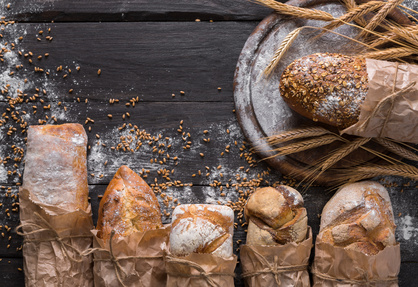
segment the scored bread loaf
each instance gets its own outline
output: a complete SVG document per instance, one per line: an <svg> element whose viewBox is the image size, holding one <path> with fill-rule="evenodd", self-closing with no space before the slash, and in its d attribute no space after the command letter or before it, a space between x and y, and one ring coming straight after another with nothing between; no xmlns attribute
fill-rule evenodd
<svg viewBox="0 0 418 287"><path fill-rule="evenodd" d="M247 245L272 245L285 244L290 242L294 242L298 243L306 239L307 231L307 214L306 210L303 206L303 199L298 191L288 186L280 185L275 188L271 187L260 188L253 193L247 202L245 209L245 216L248 223Z"/></svg>
<svg viewBox="0 0 418 287"><path fill-rule="evenodd" d="M121 166L116 173L114 177L109 184L100 203L98 221L97 223L98 237L107 242L113 229L115 232L115 236L126 236L137 231L141 232L162 227L161 214L159 203L153 191L142 178L126 166Z"/></svg>
<svg viewBox="0 0 418 287"><path fill-rule="evenodd" d="M395 235L395 227L392 206L387 190L381 184L371 181L357 182L359 183L348 184L340 188L324 207L321 218L320 231L317 238L317 242L324 242L336 246L342 247L359 251L367 255L372 255L376 254L387 246L392 246L396 244Z"/></svg>
<svg viewBox="0 0 418 287"><path fill-rule="evenodd" d="M176 207L172 215L172 226L170 236L170 250L173 255L178 256L186 256L192 253L209 253L227 259L233 255L233 232L234 214L232 209L226 206L206 204L185 204Z"/></svg>
<svg viewBox="0 0 418 287"><path fill-rule="evenodd" d="M365 59L361 57L349 56L333 53L317 53L300 58L291 63L284 71L281 77L280 84L280 93L285 102L295 111L305 117L343 129L356 123L359 117L361 104L364 102L368 89L368 77Z"/></svg>
<svg viewBox="0 0 418 287"><path fill-rule="evenodd" d="M82 125L78 124L71 123L60 125L41 125L31 126L28 128L27 147L22 189L30 190L32 198L38 204L61 209L61 210L72 211L80 209L86 211L89 205L88 198L87 165L87 136Z"/></svg>

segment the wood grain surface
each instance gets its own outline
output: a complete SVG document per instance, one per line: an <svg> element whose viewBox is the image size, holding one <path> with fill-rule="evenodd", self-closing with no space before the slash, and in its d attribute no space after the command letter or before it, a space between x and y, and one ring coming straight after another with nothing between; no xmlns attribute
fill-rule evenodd
<svg viewBox="0 0 418 287"><path fill-rule="evenodd" d="M242 48L251 32L270 11L246 0L232 1L213 0L185 1L20 1L12 2L0 1L0 14L7 20L16 20L15 24L1 25L0 47L10 49L0 64L0 87L4 91L6 83L10 83L9 95L16 95L21 89L28 100L10 107L10 101L4 94L0 94L0 111L2 123L0 127L0 226L0 286L24 287L23 261L21 252L17 250L23 242L14 229L19 222L15 196L24 170L24 161L14 162L16 148L25 149L25 136L19 123L12 116L22 117L28 124L77 122L84 125L89 138L88 165L90 197L95 223L100 197L119 166L126 163L150 184L158 184L166 182L161 174L168 170L172 181L183 183L163 191L184 203L225 202L237 199L239 191L244 192L251 189L244 185L263 186L282 183L295 186L297 182L271 169L255 155L251 154L234 113L233 84L234 71ZM378 178L388 189L392 199L397 227L396 238L401 243L402 261L399 286L414 286L418 280L418 238L417 183L395 177ZM314 234L318 233L321 210L332 195L332 190L319 186L307 188L300 186ZM151 140L145 140L136 151L136 142L128 142L133 130L142 132L154 138L161 136L162 147ZM234 240L245 239L245 225L235 230ZM238 264L235 286L244 286ZM170 211L173 203L166 207L159 195L162 210ZM118 103L108 103L113 99L119 99ZM170 217L164 217L164 222L170 222ZM35 94L40 96L30 101ZM234 184L241 184L237 190ZM239 247L235 242L234 250Z"/></svg>

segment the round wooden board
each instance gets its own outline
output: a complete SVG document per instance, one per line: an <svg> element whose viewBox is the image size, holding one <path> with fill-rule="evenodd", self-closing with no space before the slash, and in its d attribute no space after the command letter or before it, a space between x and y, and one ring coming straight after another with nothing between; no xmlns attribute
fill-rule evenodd
<svg viewBox="0 0 418 287"><path fill-rule="evenodd" d="M271 146L266 142L265 137L298 128L315 126L319 124L294 113L281 98L278 86L280 77L284 69L294 60L307 55L320 52L329 52L340 53L349 55L353 53L355 43L349 40L331 33L326 34L316 41L312 41L312 34L318 30L304 29L289 49L281 61L273 76L267 80L262 73L285 37L292 31L301 26L310 26L319 27L324 26L324 22L320 21L298 19L284 16L273 13L262 21L255 29L246 42L238 60L234 81L234 98L238 120L246 137L261 157L267 161L269 165L286 175L290 175L300 180L304 179L308 174L307 167L311 166L328 156L332 150L342 145L342 143L335 143L305 152L301 152L287 156L275 156ZM313 8L325 11L339 17L347 11L338 1L327 0L289 0L288 4L296 6ZM336 167L345 168L367 162L373 163L378 160L371 154L363 150L359 149L340 161ZM335 172L327 171L317 178L316 183L323 185L329 185L330 179L336 176ZM335 30L350 37L356 36L356 31L349 26L343 26ZM321 125L329 129L334 129L326 125Z"/></svg>

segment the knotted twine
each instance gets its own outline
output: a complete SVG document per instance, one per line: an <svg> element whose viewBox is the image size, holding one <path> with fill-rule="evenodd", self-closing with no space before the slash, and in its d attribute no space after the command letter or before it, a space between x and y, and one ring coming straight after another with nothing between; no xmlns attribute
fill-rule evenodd
<svg viewBox="0 0 418 287"><path fill-rule="evenodd" d="M109 261L113 264L115 271L116 276L119 283L122 287L128 287L124 284L121 274L124 278L127 276L122 267L119 261L123 260L140 259L158 259L163 258L163 255L153 256L127 256L115 257L113 250L113 237L115 236L115 232L116 231L112 230L110 235L109 244L109 250L102 248L91 248L81 255L88 255L98 251L107 253L109 256L109 258L94 258L93 260L94 262L103 261ZM142 287L143 285L141 281L137 281Z"/></svg>
<svg viewBox="0 0 418 287"><path fill-rule="evenodd" d="M317 277L324 280L334 282L348 284L354 284L369 287L378 283L397 283L399 278L395 277L391 277L380 279L370 279L368 273L367 275L367 271L364 275L364 279L362 280L358 280L343 278L337 278L321 272L316 269L317 268L312 268L311 271L312 274Z"/></svg>
<svg viewBox="0 0 418 287"><path fill-rule="evenodd" d="M23 244L31 242L37 243L38 242L51 242L56 241L59 245L62 251L66 258L73 262L78 263L82 263L84 254L70 244L63 241L67 239L78 238L92 238L92 235L84 235L60 236L58 232L54 229L50 223L38 213L34 212L35 217L36 217L41 221L44 226L33 223L23 223L16 227L16 233L24 238ZM49 232L54 235L51 237L39 239L37 238L30 239L28 238L31 234L35 236L44 232ZM81 259L77 259L69 254L69 249L71 249L75 255L76 255ZM30 228L33 230L27 232L23 231L24 228ZM18 230L22 229L22 231Z"/></svg>
<svg viewBox="0 0 418 287"><path fill-rule="evenodd" d="M274 260L273 264L270 264L268 260L261 254L251 247L251 245L247 245L248 248L252 250L267 267L261 270L254 271L250 272L246 272L242 274L243 279L244 278L257 276L263 274L273 274L277 286L281 286L280 276L279 275L283 273L292 272L304 271L307 270L308 264L295 265L281 266L278 263L278 256L274 256Z"/></svg>
<svg viewBox="0 0 418 287"><path fill-rule="evenodd" d="M171 271L167 271L167 274L174 277L195 278L201 278L205 280L210 287L223 287L218 285L212 277L215 276L224 276L235 277L235 273L221 272L207 272L198 264L191 261L179 258L173 257L168 255L164 257L167 264L168 263L177 264L192 268L199 272L199 274L191 274L179 273L175 273Z"/></svg>

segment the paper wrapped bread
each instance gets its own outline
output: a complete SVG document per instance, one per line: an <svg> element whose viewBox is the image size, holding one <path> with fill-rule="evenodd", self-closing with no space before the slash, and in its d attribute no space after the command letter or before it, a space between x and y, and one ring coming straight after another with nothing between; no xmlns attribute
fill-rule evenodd
<svg viewBox="0 0 418 287"><path fill-rule="evenodd" d="M270 245L285 244L291 242L300 242L305 240L308 228L307 225L307 214L306 210L303 206L303 199L299 192L288 186L281 185L275 188L271 187L261 188L255 191L249 199L245 208L245 214L248 224L247 245Z"/></svg>

